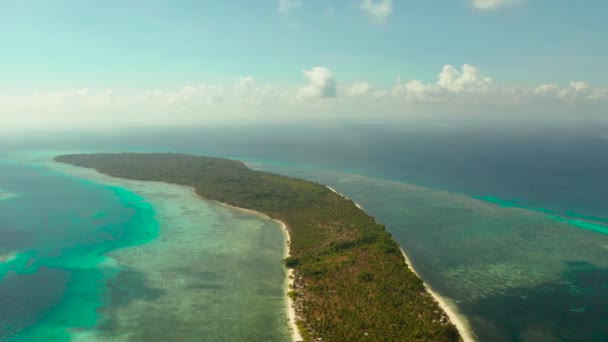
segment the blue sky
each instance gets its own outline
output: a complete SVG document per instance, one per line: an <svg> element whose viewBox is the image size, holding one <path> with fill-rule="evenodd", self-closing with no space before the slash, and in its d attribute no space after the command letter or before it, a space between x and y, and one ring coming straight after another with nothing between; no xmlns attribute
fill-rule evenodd
<svg viewBox="0 0 608 342"><path fill-rule="evenodd" d="M392 84L396 77L432 80L444 64L460 65L469 63L498 79L518 84L561 83L576 79L583 79L593 84L608 85L608 3L604 0L530 0L491 10L478 10L465 0L405 0L392 3L392 12L383 23L373 22L359 7L359 1L302 0L301 6L288 13L279 13L277 1L108 1L104 2L7 0L2 2L0 14L0 38L2 54L0 69L4 89L17 85L21 88L69 86L110 87L175 86L202 81L215 82L247 75L277 83L294 84L302 80L299 71L318 65L326 66L345 81L363 79L378 85Z"/></svg>
<svg viewBox="0 0 608 342"><path fill-rule="evenodd" d="M534 88L543 85L566 87L573 81L585 81L584 89L599 88L592 97L599 98L608 84L608 2L604 0L348 0L171 1L161 0L136 1L132 0L95 2L75 0L5 0L0 2L0 94L21 97L37 94L68 92L78 88L101 92L110 90L116 96L131 95L157 89L181 89L188 86L212 85L226 87L244 78L253 78L258 85L296 89L314 81L305 72L319 66L320 84L330 81L345 88L360 80L380 98L382 91L395 94L395 87L411 79L434 85L444 65L452 65L459 71L465 64L473 66L485 77L509 86Z"/></svg>

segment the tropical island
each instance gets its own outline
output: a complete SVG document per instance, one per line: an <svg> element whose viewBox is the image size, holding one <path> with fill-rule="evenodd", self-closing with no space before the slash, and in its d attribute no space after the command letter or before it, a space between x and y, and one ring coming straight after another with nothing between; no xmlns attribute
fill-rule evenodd
<svg viewBox="0 0 608 342"><path fill-rule="evenodd" d="M292 288L288 293L293 302L298 330L304 340L341 341L461 341L459 333L437 301L426 289L422 281L404 261L401 249L384 227L349 199L321 184L274 174L252 170L240 161L218 158L169 153L150 154L134 153L105 154L80 154L57 156L56 161L82 167L91 168L108 175L127 179L165 182L192 187L199 196L236 207L256 211L283 223L289 234L289 255L284 261L286 266L293 270Z"/></svg>

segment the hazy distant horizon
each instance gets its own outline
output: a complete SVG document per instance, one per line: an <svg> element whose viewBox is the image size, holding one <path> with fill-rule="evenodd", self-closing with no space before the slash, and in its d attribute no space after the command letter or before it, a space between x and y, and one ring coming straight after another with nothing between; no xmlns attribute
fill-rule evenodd
<svg viewBox="0 0 608 342"><path fill-rule="evenodd" d="M464 120L497 121L605 123L608 106L608 50L604 41L608 28L604 15L608 9L605 1L592 0L581 3L543 0L468 0L445 2L438 6L423 1L361 0L339 1L303 0L268 0L253 6L247 1L153 1L145 5L129 1L119 4L92 5L65 0L23 2L10 0L0 7L0 39L3 43L0 70L0 131L54 131L224 124L389 122L394 123L427 120Z"/></svg>

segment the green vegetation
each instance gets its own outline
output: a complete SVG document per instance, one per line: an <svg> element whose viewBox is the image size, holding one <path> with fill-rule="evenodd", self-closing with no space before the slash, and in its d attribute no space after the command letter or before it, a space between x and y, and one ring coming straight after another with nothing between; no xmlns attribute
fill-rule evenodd
<svg viewBox="0 0 608 342"><path fill-rule="evenodd" d="M398 245L384 227L349 200L329 190L324 185L278 175L250 170L241 161L176 154L143 154L125 153L116 154L69 155L57 157L57 161L83 167L94 168L103 173L122 178L155 181L162 181L195 187L196 193L206 198L239 207L255 210L282 221L287 225L291 236L290 257L285 260L286 267L295 268L295 286L291 294L296 300L296 310L300 321L298 325L307 339L321 338L325 341L459 341L458 333L434 300L425 290L422 282L405 264Z"/></svg>

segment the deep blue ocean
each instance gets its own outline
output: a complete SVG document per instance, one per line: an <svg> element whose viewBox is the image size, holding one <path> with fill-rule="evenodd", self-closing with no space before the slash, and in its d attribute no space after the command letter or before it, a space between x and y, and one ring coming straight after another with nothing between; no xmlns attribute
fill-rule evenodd
<svg viewBox="0 0 608 342"><path fill-rule="evenodd" d="M478 338L484 341L608 341L608 135L601 127L524 125L498 123L456 125L436 124L323 126L207 127L187 129L135 130L86 136L65 135L60 139L44 135L5 144L5 149L23 148L35 150L42 146L60 149L122 151L174 151L241 159L256 168L326 183L352 198L383 223L404 248L422 277L438 292L453 301L468 320Z"/></svg>

